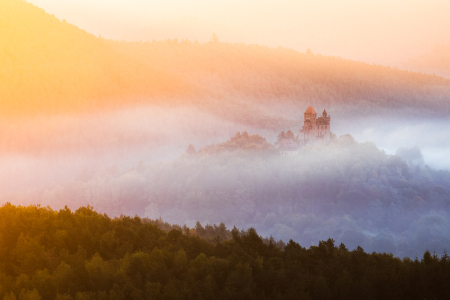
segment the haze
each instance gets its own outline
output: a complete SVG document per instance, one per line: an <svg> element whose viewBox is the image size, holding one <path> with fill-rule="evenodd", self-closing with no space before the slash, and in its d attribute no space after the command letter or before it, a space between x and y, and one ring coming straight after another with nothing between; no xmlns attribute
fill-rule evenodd
<svg viewBox="0 0 450 300"><path fill-rule="evenodd" d="M331 0L303 1L282 0L278 1L261 1L251 0L239 1L173 0L169 1L117 0L113 1L97 0L32 0L31 2L59 18L64 19L93 34L115 39L134 40L163 40L170 38L197 40L201 42L208 41L214 31L222 42L256 43L274 47L281 46L303 51L309 48L315 53L338 56L354 60L394 65L429 51L437 44L450 43L450 19L448 15L450 8L450 2L443 0L432 1L426 0L409 1L405 0L383 1L335 1Z"/></svg>
<svg viewBox="0 0 450 300"><path fill-rule="evenodd" d="M96 211L112 216L137 215L193 227L197 222L257 229L260 234L288 241L292 239L306 246L330 237L352 249L361 246L367 251L381 251L400 256L419 256L427 249L440 255L450 246L450 140L450 80L432 74L434 68L450 75L450 58L447 65L446 47L429 63L425 56L415 64L423 74L403 70L402 63L450 40L448 15L450 3L441 1L395 1L333 2L255 1L211 3L204 1L73 1L35 0L32 5L22 0L0 0L0 181L0 202L18 205L40 205L58 209L93 205ZM283 137L295 135L305 126L304 111L312 105L320 116L324 108L331 117L332 138L328 144L302 147L297 156L280 156L276 146Z"/></svg>

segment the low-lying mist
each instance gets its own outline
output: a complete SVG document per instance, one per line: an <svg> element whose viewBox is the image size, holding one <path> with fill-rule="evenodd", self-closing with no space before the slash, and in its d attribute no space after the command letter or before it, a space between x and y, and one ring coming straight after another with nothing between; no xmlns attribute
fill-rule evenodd
<svg viewBox="0 0 450 300"><path fill-rule="evenodd" d="M421 120L409 120L341 118L332 115L332 131L339 136L349 133L359 142L372 141L376 143L354 143L348 137L330 146L305 148L296 157L280 157L272 149L256 151L245 150L221 151L221 144L237 133L245 131L264 137L269 144L275 141L280 130L254 128L231 122L193 107L141 106L132 108L98 113L63 115L30 119L2 119L0 129L0 199L2 203L48 205L58 210L66 205L73 209L90 204L98 211L114 216L122 214L162 219L176 224L194 226L197 220L203 224L224 222L228 227L246 228L253 226L263 235L285 240L293 239L306 246L331 237L353 249L359 244L367 251L387 251L402 256L420 255L427 249L440 253L449 246L449 174L435 169L450 169L450 164L445 156L450 147L450 142L443 138L449 134L449 121ZM401 147L406 148L420 147L426 165L414 166L393 155ZM190 143L203 152L191 155L183 154ZM298 127L284 129L296 132L301 128L302 120L298 120Z"/></svg>
<svg viewBox="0 0 450 300"><path fill-rule="evenodd" d="M380 148L384 150L389 154L395 154L398 148L408 148L419 147L424 157L425 164L437 169L441 169L450 170L450 161L447 156L450 151L450 141L446 137L450 136L450 121L443 119L430 120L428 119L410 120L402 118L397 119L385 118L357 118L349 122L342 120L336 120L334 127L339 135L349 133L359 141L372 141Z"/></svg>
<svg viewBox="0 0 450 300"><path fill-rule="evenodd" d="M174 107L142 106L127 109L99 113L64 115L26 119L5 119L0 121L0 178L3 183L0 192L22 191L28 188L41 187L51 183L68 180L107 168L116 167L120 169L127 169L141 160L150 164L162 160L173 159L185 150L189 143L200 144L207 144L223 140L229 136L228 132L240 131L240 127L210 115L192 107Z"/></svg>

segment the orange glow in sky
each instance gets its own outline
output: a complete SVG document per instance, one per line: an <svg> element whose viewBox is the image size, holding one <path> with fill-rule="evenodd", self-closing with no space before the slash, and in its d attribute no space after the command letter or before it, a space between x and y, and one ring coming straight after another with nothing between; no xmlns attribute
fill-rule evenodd
<svg viewBox="0 0 450 300"><path fill-rule="evenodd" d="M344 58L386 64L394 64L427 52L437 44L450 43L450 0L372 0L366 1L344 0L280 0L276 1L244 0L211 1L207 0L169 0L165 1L131 0L31 0L31 2L59 18L64 19L91 33L109 38L131 40L158 40L173 38L206 41L210 39L212 32L216 33L221 41L230 42L256 43L274 47L281 46L303 51L309 48L315 53L340 56Z"/></svg>

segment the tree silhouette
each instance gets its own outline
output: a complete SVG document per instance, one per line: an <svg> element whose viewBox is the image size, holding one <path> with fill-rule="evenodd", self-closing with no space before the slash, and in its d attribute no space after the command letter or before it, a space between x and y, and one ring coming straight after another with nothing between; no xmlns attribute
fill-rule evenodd
<svg viewBox="0 0 450 300"><path fill-rule="evenodd" d="M196 151L195 147L191 144L189 144L188 148L186 150L186 154L195 154L196 152Z"/></svg>
<svg viewBox="0 0 450 300"><path fill-rule="evenodd" d="M213 33L210 41L212 43L219 43L219 39L217 35L215 34L217 33Z"/></svg>

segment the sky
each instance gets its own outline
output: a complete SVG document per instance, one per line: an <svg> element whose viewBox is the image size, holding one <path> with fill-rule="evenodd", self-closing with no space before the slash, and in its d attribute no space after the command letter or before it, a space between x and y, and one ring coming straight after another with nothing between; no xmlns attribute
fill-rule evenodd
<svg viewBox="0 0 450 300"><path fill-rule="evenodd" d="M395 65L429 51L436 45L450 43L450 0L367 0L363 1L349 0L229 0L225 1L195 0L63 0L29 0L34 4L59 18L64 19L91 33L108 38L130 40L163 40L169 38L196 40L203 42L208 41L214 31L222 42L227 42L266 45L272 47L282 46L304 52L307 48L317 53L373 63Z"/></svg>

